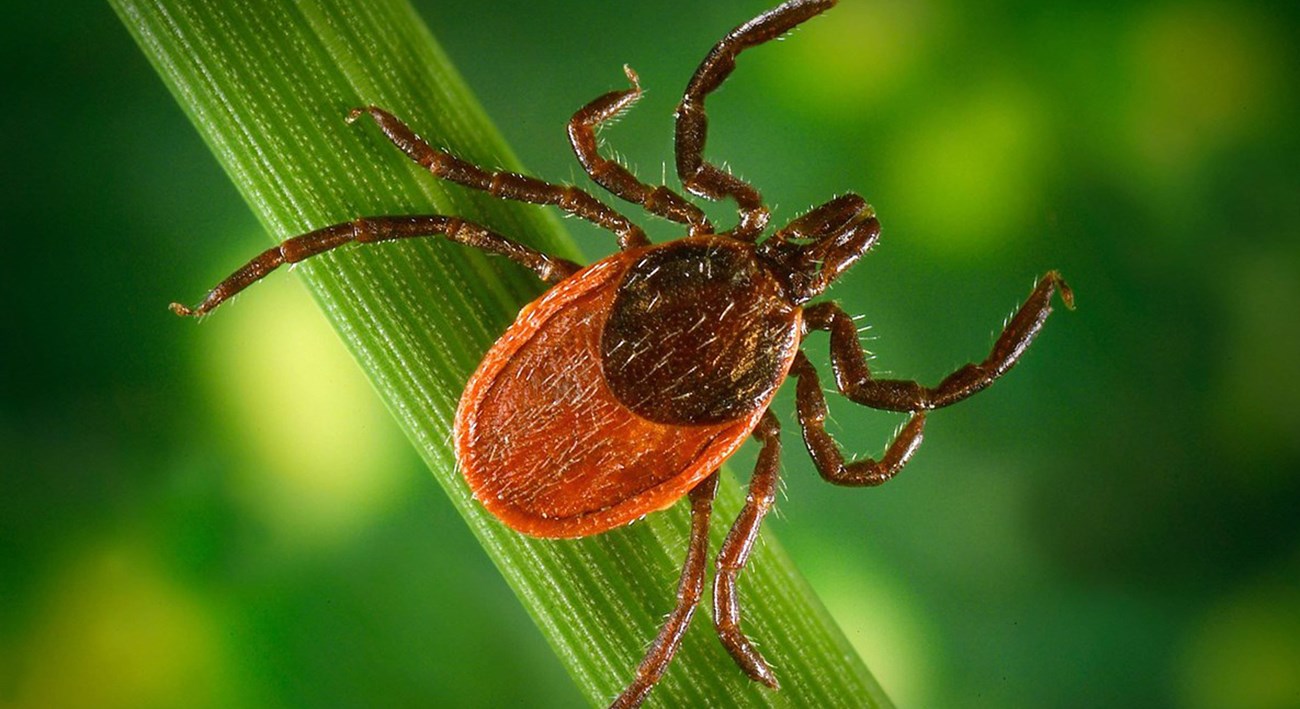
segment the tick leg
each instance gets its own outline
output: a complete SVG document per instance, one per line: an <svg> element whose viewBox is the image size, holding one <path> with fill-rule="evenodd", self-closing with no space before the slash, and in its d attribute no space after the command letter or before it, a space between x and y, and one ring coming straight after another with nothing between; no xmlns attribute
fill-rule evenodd
<svg viewBox="0 0 1300 709"><path fill-rule="evenodd" d="M718 553L713 595L715 627L721 642L741 668L754 680L774 689L779 685L769 665L740 628L741 614L736 588L737 577L748 560L762 521L774 502L778 482L780 454L780 427L778 419L768 410L764 414L753 435L763 444L751 480L746 503L724 541Z"/></svg>
<svg viewBox="0 0 1300 709"><path fill-rule="evenodd" d="M676 605L665 621L638 668L634 679L611 705L611 709L625 709L640 706L649 692L661 678L679 647L700 599L704 581L708 547L708 532L713 500L716 494L718 475L716 471L691 490L691 529L688 549L679 580Z"/></svg>
<svg viewBox="0 0 1300 709"><path fill-rule="evenodd" d="M797 411L805 443L821 476L831 483L848 486L876 486L888 481L901 470L921 443L925 419L925 412L916 412L889 445L880 460L865 458L846 463L838 445L825 430L824 423L827 413L827 406L816 369L803 353L798 352L790 372L797 377Z"/></svg>
<svg viewBox="0 0 1300 709"><path fill-rule="evenodd" d="M174 313L184 316L202 316L285 263L295 263L352 242L368 243L418 237L441 235L449 240L505 256L531 270L540 278L548 282L555 283L577 271L578 265L566 260L553 257L497 234L478 224L458 218L432 215L362 217L354 221L332 225L287 240L261 253L213 288L198 305L191 309L176 302L170 306Z"/></svg>
<svg viewBox="0 0 1300 709"><path fill-rule="evenodd" d="M641 206L651 213L689 226L690 236L713 233L713 227L700 209L666 186L652 187L640 181L620 163L600 156L596 135L597 126L625 111L641 97L641 90L636 72L625 65L624 69L633 89L607 93L590 102L574 114L568 125L568 136L579 161L589 176L608 191L623 199Z"/></svg>
<svg viewBox="0 0 1300 709"><path fill-rule="evenodd" d="M486 192L497 197L531 203L556 206L565 211L587 220L616 234L623 250L650 244L642 230L616 211L577 187L553 184L512 172L486 170L429 145L401 121L383 109L375 106L353 109L349 116L349 122L366 112L374 119L388 139L414 161L440 178Z"/></svg>
<svg viewBox="0 0 1300 709"><path fill-rule="evenodd" d="M936 387L927 387L910 380L876 379L870 374L852 319L833 302L823 303L805 309L804 316L808 329L829 330L831 339L831 360L837 386L845 396L858 403L878 409L897 411L915 411L945 407L960 401L985 388L1010 369L1020 358L1041 329L1051 311L1052 296L1057 293L1068 308L1073 308L1073 293L1057 271L1050 271L1038 282L1029 297L1007 323L987 358L981 362L964 365L945 378Z"/></svg>
<svg viewBox="0 0 1300 709"><path fill-rule="evenodd" d="M676 166L679 177L689 193L717 201L729 196L736 200L740 214L740 222L731 234L736 238L754 240L766 227L770 214L757 190L742 180L704 160L702 154L707 136L707 117L704 105L705 97L720 86L734 69L737 56L745 50L779 37L801 23L833 6L836 0L791 0L734 29L714 46L693 75L676 112Z"/></svg>

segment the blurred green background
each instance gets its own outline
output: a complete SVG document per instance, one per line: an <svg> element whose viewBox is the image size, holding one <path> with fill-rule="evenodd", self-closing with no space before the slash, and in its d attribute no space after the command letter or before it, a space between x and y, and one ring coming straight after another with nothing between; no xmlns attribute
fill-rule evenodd
<svg viewBox="0 0 1300 709"><path fill-rule="evenodd" d="M766 529L777 534L900 706L1300 707L1300 157L1294 3L997 4L846 1L785 43L746 54L734 79L711 102L710 154L762 188L781 222L841 191L856 190L876 205L886 230L882 243L831 292L851 312L864 314L876 370L929 382L988 349L994 332L1041 272L1059 267L1077 291L1079 311L1056 313L1024 362L992 390L931 418L926 444L901 478L877 490L841 490L819 481L800 445L787 391L777 403L786 423L785 493ZM293 277L277 277L198 327L166 312L171 299L193 299L267 239L107 5L86 1L59 9L27 2L10 7L0 40L8 90L2 130L5 168L0 393L0 706L571 706L581 701L561 668ZM693 67L723 32L766 7L761 1L639 3L425 0L419 10L532 173L585 183L563 136L568 115L596 94L623 86L623 62L640 72L646 98L605 136L610 147L651 180L671 163L671 111ZM901 419L832 400L834 428L849 450L875 454ZM611 239L566 221L591 257L609 251ZM813 360L825 361L825 338L812 337ZM747 448L732 467L743 475L755 453ZM641 219L662 239L673 229Z"/></svg>

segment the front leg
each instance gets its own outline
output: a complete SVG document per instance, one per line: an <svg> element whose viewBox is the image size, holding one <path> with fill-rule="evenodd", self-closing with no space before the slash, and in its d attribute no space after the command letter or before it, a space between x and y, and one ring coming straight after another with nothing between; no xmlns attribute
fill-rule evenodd
<svg viewBox="0 0 1300 709"><path fill-rule="evenodd" d="M1010 369L1020 358L1041 329L1051 311L1052 296L1059 292L1062 300L1068 308L1073 308L1073 293L1057 271L1049 271L1037 284L1026 301L1008 322L985 360L959 368L934 387L927 387L910 380L876 379L870 374L852 319L832 301L805 308L804 316L807 329L829 331L831 338L831 360L837 386L844 395L855 402L878 409L908 412L946 407L964 399L985 388Z"/></svg>
<svg viewBox="0 0 1300 709"><path fill-rule="evenodd" d="M641 206L652 213L688 226L690 235L712 234L714 230L703 211L666 186L652 187L642 182L621 164L600 154L596 134L597 126L611 120L627 109L640 98L642 92L637 75L629 66L623 68L633 89L608 93L593 100L574 114L568 125L569 140L579 161L591 179L618 197Z"/></svg>
<svg viewBox="0 0 1300 709"><path fill-rule="evenodd" d="M471 188L481 190L495 197L542 205L552 205L617 234L620 248L624 250L646 246L649 242L643 231L624 216L581 189L570 185L558 185L516 173L485 169L433 147L417 135L411 128L388 112L376 106L354 109L348 116L349 123L363 114L369 114L389 140L412 160L440 178Z"/></svg>
<svg viewBox="0 0 1300 709"><path fill-rule="evenodd" d="M920 445L925 421L925 412L916 412L890 444L879 461L867 458L846 463L837 443L824 428L827 406L816 369L803 353L798 352L790 373L797 377L797 412L806 446L821 476L830 483L847 486L877 486L894 477L905 465Z"/></svg>
<svg viewBox="0 0 1300 709"><path fill-rule="evenodd" d="M715 45L692 76L676 113L675 138L676 168L684 188L692 194L712 200L719 200L729 196L735 199L740 211L740 222L730 233L735 238L753 242L766 227L770 214L757 189L748 183L703 158L708 129L708 120L705 108L705 98L720 87L735 69L737 57L746 50L780 37L798 25L833 6L836 0L789 0L734 29Z"/></svg>

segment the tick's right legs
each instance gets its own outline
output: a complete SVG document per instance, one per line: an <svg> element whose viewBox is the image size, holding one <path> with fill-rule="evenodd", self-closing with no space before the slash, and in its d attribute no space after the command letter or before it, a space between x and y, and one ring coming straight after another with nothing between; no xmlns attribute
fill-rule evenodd
<svg viewBox="0 0 1300 709"><path fill-rule="evenodd" d="M714 585L714 622L719 639L738 665L752 679L774 689L779 686L772 669L740 627L741 613L736 586L737 578L747 562L764 518L774 503L778 484L780 461L780 427L778 419L768 410L763 415L752 435L763 444L750 481L746 502L718 552Z"/></svg>
<svg viewBox="0 0 1300 709"><path fill-rule="evenodd" d="M833 484L849 486L876 486L888 481L900 471L920 445L925 422L925 413L921 411L915 413L892 441L879 461L867 457L847 463L839 447L823 426L827 413L827 404L816 369L800 350L791 369L791 375L797 377L797 412L806 446L821 476Z"/></svg>
<svg viewBox="0 0 1300 709"><path fill-rule="evenodd" d="M883 410L910 412L940 408L954 404L984 389L1015 365L1040 331L1051 311L1052 298L1058 294L1068 308L1073 308L1073 293L1058 272L1050 271L1036 284L1029 297L1004 326L989 355L981 362L964 365L931 388L909 380L874 378L867 365L852 319L833 302L818 303L804 310L805 326L810 330L827 330L831 337L831 359L837 387L846 397L860 404Z"/></svg>
<svg viewBox="0 0 1300 709"><path fill-rule="evenodd" d="M1068 307L1073 307L1073 293L1057 272L1051 271L1038 282L1028 298L1007 323L988 356L982 362L965 365L931 388L910 380L876 379L871 375L851 317L832 302L819 303L803 310L807 330L825 330L830 333L832 368L838 390L852 401L874 408L911 413L911 418L895 437L880 460L866 459L846 463L838 446L824 429L827 407L816 369L802 352L797 353L790 374L798 378L797 410L807 448L823 478L840 485L871 486L882 484L900 471L920 444L927 410L949 406L985 388L1016 364L1041 329L1051 310L1052 299L1057 293Z"/></svg>
<svg viewBox="0 0 1300 709"><path fill-rule="evenodd" d="M453 241L505 256L531 270L544 281L555 283L577 271L578 265L566 260L555 258L511 240L475 223L454 217L430 215L361 218L354 221L328 226L288 240L261 253L221 282L193 309L175 302L170 307L176 314L184 316L202 316L283 264L295 263L352 242L367 243L439 235Z"/></svg>

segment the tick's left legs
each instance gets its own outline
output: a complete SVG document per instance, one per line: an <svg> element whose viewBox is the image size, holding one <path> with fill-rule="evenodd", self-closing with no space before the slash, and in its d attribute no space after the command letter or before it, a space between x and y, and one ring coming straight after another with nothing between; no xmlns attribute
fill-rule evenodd
<svg viewBox="0 0 1300 709"><path fill-rule="evenodd" d="M688 226L690 236L713 233L713 227L700 209L664 185L652 187L640 181L626 168L616 161L604 157L599 153L596 131L597 126L615 117L626 110L640 98L642 92L637 75L631 68L624 66L625 72L633 87L628 90L611 92L594 99L575 113L568 124L569 139L579 161L590 178L618 197L641 206L649 212Z"/></svg>
<svg viewBox="0 0 1300 709"><path fill-rule="evenodd" d="M705 98L722 84L734 69L737 57L745 50L777 38L809 19L834 5L834 0L790 0L734 29L715 45L697 69L689 83L677 111L675 132L677 172L685 188L694 195L716 200L730 196L736 200L740 214L740 222L731 234L736 238L753 241L764 230L770 215L757 189L739 178L703 159L702 153L706 141L708 120L705 110Z"/></svg>
<svg viewBox="0 0 1300 709"><path fill-rule="evenodd" d="M858 403L878 409L910 412L944 407L956 403L985 388L1010 369L1020 358L1041 329L1051 311L1051 300L1057 292L1068 308L1073 308L1073 293L1057 271L1050 271L1039 281L1026 301L1007 323L986 359L978 363L964 365L934 387L926 387L914 381L873 378L866 363L853 320L832 301L805 308L804 316L808 329L829 330L831 338L831 360L837 386L845 396Z"/></svg>
<svg viewBox="0 0 1300 709"><path fill-rule="evenodd" d="M767 662L740 629L741 614L736 593L736 579L750 555L762 521L774 502L778 483L780 452L780 427L778 419L768 409L753 433L763 445L751 479L746 503L719 550L713 595L715 624L720 640L738 664L752 679L774 689L778 688L778 682Z"/></svg>
<svg viewBox="0 0 1300 709"><path fill-rule="evenodd" d="M591 222L616 234L621 250L647 246L649 242L642 230L624 216L586 192L574 186L554 184L516 173L487 170L431 146L404 123L385 110L376 106L353 109L348 120L354 120L364 113L370 115L388 139L412 160L440 178L486 192L495 197L530 203L556 206L569 213Z"/></svg>
<svg viewBox="0 0 1300 709"><path fill-rule="evenodd" d="M350 243L371 243L421 237L442 236L448 240L507 257L534 272L539 278L550 283L557 283L578 270L578 264L548 255L495 233L483 226L461 218L436 215L366 217L325 227L287 240L259 254L214 287L198 305L192 308L176 303L171 304L172 311L181 316L202 316L281 266L299 262Z"/></svg>
<svg viewBox="0 0 1300 709"><path fill-rule="evenodd" d="M688 552L682 569L677 592L677 604L667 618L638 668L634 679L611 705L611 709L628 709L639 706L663 674L678 649L699 601L704 581L708 547L708 532L713 500L716 494L718 475L716 471L690 491L692 519Z"/></svg>

